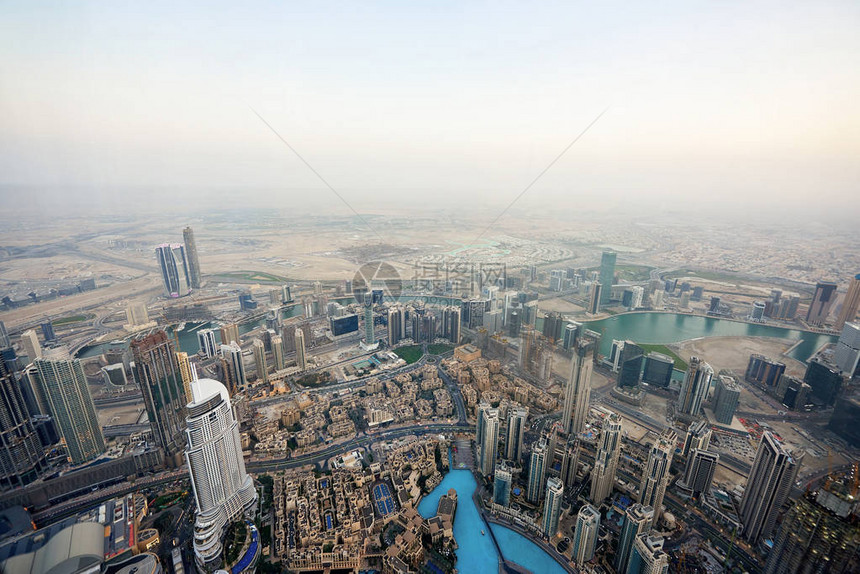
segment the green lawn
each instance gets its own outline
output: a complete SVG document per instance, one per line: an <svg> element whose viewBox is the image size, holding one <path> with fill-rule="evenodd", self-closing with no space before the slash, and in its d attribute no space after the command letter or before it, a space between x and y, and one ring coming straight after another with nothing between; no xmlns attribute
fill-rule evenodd
<svg viewBox="0 0 860 574"><path fill-rule="evenodd" d="M394 353L404 360L408 365L416 362L422 357L423 353L422 349L420 345L415 345L411 346L405 346L394 350Z"/></svg>
<svg viewBox="0 0 860 574"><path fill-rule="evenodd" d="M53 320L52 323L55 327L56 326L80 322L87 320L90 317L87 315L80 314Z"/></svg>
<svg viewBox="0 0 860 574"><path fill-rule="evenodd" d="M674 352L665 345L653 344L647 344L637 343L646 353L651 352L655 352L663 354L673 358L674 362L674 368L679 370L684 371L688 368L688 363L686 362Z"/></svg>
<svg viewBox="0 0 860 574"><path fill-rule="evenodd" d="M452 351L454 347L450 345L442 344L430 344L427 349L429 354L436 355L441 355Z"/></svg>

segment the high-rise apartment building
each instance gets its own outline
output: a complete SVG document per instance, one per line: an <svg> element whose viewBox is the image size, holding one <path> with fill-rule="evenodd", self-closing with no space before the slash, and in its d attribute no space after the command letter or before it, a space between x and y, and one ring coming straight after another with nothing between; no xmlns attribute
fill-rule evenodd
<svg viewBox="0 0 860 574"><path fill-rule="evenodd" d="M190 359L187 353L178 351L175 354L183 387L185 401L190 400L191 395L190 384L193 379L193 371Z"/></svg>
<svg viewBox="0 0 860 574"><path fill-rule="evenodd" d="M710 488L716 468L719 462L719 454L705 450L692 449L688 458L684 476L679 485L690 491L693 496L697 496L701 493L707 493Z"/></svg>
<svg viewBox="0 0 860 574"><path fill-rule="evenodd" d="M578 512L572 545L572 557L577 564L581 565L593 558L595 551L599 533L600 517L599 511L590 504L586 504Z"/></svg>
<svg viewBox="0 0 860 574"><path fill-rule="evenodd" d="M241 347L234 341L229 344L221 344L221 356L224 360L226 364L230 391L234 394L242 390L247 383L246 371Z"/></svg>
<svg viewBox="0 0 860 574"><path fill-rule="evenodd" d="M518 464L523 452L523 439L527 426L528 409L526 407L519 406L508 409L508 418L505 449L505 458Z"/></svg>
<svg viewBox="0 0 860 574"><path fill-rule="evenodd" d="M579 323L570 321L565 324L562 333L562 345L563 349L568 350L572 349L577 341L578 336L582 325Z"/></svg>
<svg viewBox="0 0 860 574"><path fill-rule="evenodd" d="M512 486L512 474L509 468L503 463L495 468L494 481L493 501L497 504L507 507L510 505L510 498Z"/></svg>
<svg viewBox="0 0 860 574"><path fill-rule="evenodd" d="M47 349L42 358L37 358L33 363L36 369L40 397L46 402L60 435L65 443L68 454L73 464L81 464L90 461L105 453L105 442L82 366L78 359L71 359L66 348Z"/></svg>
<svg viewBox="0 0 860 574"><path fill-rule="evenodd" d="M800 460L786 450L770 431L765 431L762 436L750 474L738 510L738 514L744 526L743 537L752 544L771 534L781 507L786 502L800 465Z"/></svg>
<svg viewBox="0 0 860 574"><path fill-rule="evenodd" d="M808 309L806 317L806 321L809 325L820 326L824 324L829 316L831 308L836 298L837 284L832 282L819 281L816 286L812 301Z"/></svg>
<svg viewBox="0 0 860 574"><path fill-rule="evenodd" d="M614 561L614 566L617 573L625 573L631 556L636 538L643 534L649 534L654 520L654 510L650 506L646 506L639 503L635 503L627 507L625 514L625 519L620 533Z"/></svg>
<svg viewBox="0 0 860 574"><path fill-rule="evenodd" d="M694 449L707 450L709 446L712 430L705 420L699 420L693 422L689 427L685 439L682 454L685 457L689 456L690 452Z"/></svg>
<svg viewBox="0 0 860 574"><path fill-rule="evenodd" d="M543 490L545 486L545 481L547 462L547 445L545 439L541 438L539 441L533 444L530 459L526 496L527 500L533 504L538 504L543 495Z"/></svg>
<svg viewBox="0 0 860 574"><path fill-rule="evenodd" d="M185 409L189 399L184 386L173 342L162 329L152 334L132 340L130 347L134 361L135 376L142 393L156 443L164 450L167 457L172 457L180 453L184 447Z"/></svg>
<svg viewBox="0 0 860 574"><path fill-rule="evenodd" d="M592 473L592 479L590 497L592 503L599 504L610 495L614 487L617 468L621 447L621 432L622 426L621 419L617 414L613 413L604 419Z"/></svg>
<svg viewBox="0 0 860 574"><path fill-rule="evenodd" d="M544 503L544 509L541 524L545 535L549 538L554 537L558 530L559 519L561 512L561 505L563 497L564 487L562 482L559 478L550 476L547 480L546 485L546 495Z"/></svg>
<svg viewBox="0 0 860 574"><path fill-rule="evenodd" d="M388 313L388 343L390 347L394 346L406 337L407 332L406 321L406 312L404 308L399 306L389 308Z"/></svg>
<svg viewBox="0 0 860 574"><path fill-rule="evenodd" d="M592 315L598 314L600 310L601 300L604 292L606 292L605 288L598 282L591 283L590 297L588 303L587 312Z"/></svg>
<svg viewBox="0 0 860 574"><path fill-rule="evenodd" d="M3 321L0 321L0 349L7 348L12 346L6 327Z"/></svg>
<svg viewBox="0 0 860 574"><path fill-rule="evenodd" d="M846 294L842 302L842 306L835 325L836 330L842 330L846 323L854 321L860 308L860 273L854 276L849 284Z"/></svg>
<svg viewBox="0 0 860 574"><path fill-rule="evenodd" d="M460 341L461 317L461 312L459 307L448 306L442 309L442 337L448 339L453 345L458 345Z"/></svg>
<svg viewBox="0 0 860 574"><path fill-rule="evenodd" d="M659 520L662 513L662 505L665 491L670 479L670 469L677 436L670 430L664 432L655 442L650 449L649 456L640 483L639 502L654 509L654 520Z"/></svg>
<svg viewBox="0 0 860 574"><path fill-rule="evenodd" d="M664 539L659 536L654 536L647 534L642 534L636 538L628 565L627 574L666 574L669 570L669 556L663 549Z"/></svg>
<svg viewBox="0 0 860 574"><path fill-rule="evenodd" d="M615 267L617 255L616 253L607 251L602 253L600 271L600 283L603 287L603 291L600 296L600 305L605 305L609 303L611 295L612 286L614 282Z"/></svg>
<svg viewBox="0 0 860 574"><path fill-rule="evenodd" d="M278 371L285 369L285 363L283 345L283 338L279 335L274 335L271 339L273 361L275 365L275 369Z"/></svg>
<svg viewBox="0 0 860 574"><path fill-rule="evenodd" d="M257 380L263 383L268 383L268 367L266 359L266 353L264 344L262 340L255 338L252 342L252 348L255 365Z"/></svg>
<svg viewBox="0 0 860 574"><path fill-rule="evenodd" d="M565 387L561 422L564 426L564 431L572 435L577 435L583 432L588 414L591 389L591 378L593 366L592 355L593 342L581 340L575 344L571 365L571 372Z"/></svg>
<svg viewBox="0 0 860 574"><path fill-rule="evenodd" d="M192 399L188 406L186 425L187 445L185 453L196 503L193 549L199 569L212 570L220 566L222 550L222 538L228 524L254 511L257 497L252 478L246 473L239 433L239 426L232 411L230 397L224 385L212 379L199 379L192 382Z"/></svg>
<svg viewBox="0 0 860 574"><path fill-rule="evenodd" d="M156 255L162 276L166 296L172 298L181 297L189 294L191 285L184 246L177 244L162 244L156 248Z"/></svg>
<svg viewBox="0 0 860 574"><path fill-rule="evenodd" d="M295 347L295 355L296 365L301 372L307 370L307 360L305 336L304 330L296 326L294 335Z"/></svg>
<svg viewBox="0 0 860 574"><path fill-rule="evenodd" d="M36 480L46 465L46 456L23 396L21 388L16 380L13 366L8 364L0 356L0 490L5 490L26 485Z"/></svg>
<svg viewBox="0 0 860 574"><path fill-rule="evenodd" d="M201 273L197 249L193 231L191 227L186 227L183 231L183 235L185 250L187 258L189 282L192 289L199 289L202 283L201 278Z"/></svg>
<svg viewBox="0 0 860 574"><path fill-rule="evenodd" d="M43 356L42 349L36 333L33 329L30 329L21 334L21 342L29 361L31 362Z"/></svg>
<svg viewBox="0 0 860 574"><path fill-rule="evenodd" d="M834 363L845 376L850 378L857 372L860 365L860 323L849 322L844 324L842 331L834 352Z"/></svg>
<svg viewBox="0 0 860 574"><path fill-rule="evenodd" d="M716 421L723 424L731 424L735 412L739 404L740 386L735 382L733 378L725 375L721 375L716 379L714 396L712 401L714 414Z"/></svg>
<svg viewBox="0 0 860 574"><path fill-rule="evenodd" d="M712 368L706 363L697 357L691 357L688 369L681 387L677 408L680 413L692 417L696 417L700 415L702 406L709 392L712 378L714 373Z"/></svg>
<svg viewBox="0 0 860 574"><path fill-rule="evenodd" d="M234 342L238 344L241 342L237 323L231 323L229 324L225 324L220 326L221 345L228 345Z"/></svg>
<svg viewBox="0 0 860 574"><path fill-rule="evenodd" d="M206 358L215 358L218 354L218 347L214 331L211 329L202 329L196 332L200 349Z"/></svg>
<svg viewBox="0 0 860 574"><path fill-rule="evenodd" d="M494 408L490 408L484 411L481 423L483 427L482 434L481 459L480 469L483 475L488 477L491 476L495 469L498 452L498 444L500 427L499 410Z"/></svg>

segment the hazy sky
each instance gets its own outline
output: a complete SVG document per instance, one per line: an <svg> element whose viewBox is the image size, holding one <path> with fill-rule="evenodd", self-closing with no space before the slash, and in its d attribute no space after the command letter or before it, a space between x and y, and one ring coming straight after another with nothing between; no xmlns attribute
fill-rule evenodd
<svg viewBox="0 0 860 574"><path fill-rule="evenodd" d="M786 206L839 205L858 214L860 190L860 1L802 2L423 2L205 2L178 7L172 2L0 2L0 206L33 202L56 206L61 198L119 205L134 186L133 201L164 190L218 203L242 194L247 204L304 205L325 202L342 209L328 191L250 111L255 108L336 188L356 207L432 200L485 201L490 209L503 207L604 108L610 110L524 198L523 207L559 200L566 209L594 201L647 203L651 206L727 202L743 207L774 201Z"/></svg>

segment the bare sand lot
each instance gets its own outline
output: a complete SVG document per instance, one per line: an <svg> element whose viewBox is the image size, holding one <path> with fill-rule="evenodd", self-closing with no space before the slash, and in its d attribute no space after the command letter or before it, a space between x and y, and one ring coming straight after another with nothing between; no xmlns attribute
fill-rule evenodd
<svg viewBox="0 0 860 574"><path fill-rule="evenodd" d="M721 369L730 369L741 375L745 371L748 364L750 355L756 353L778 360L786 364L786 372L791 375L802 377L805 371L805 367L803 363L795 359L782 355L795 343L784 339L755 337L709 337L702 339L697 339L681 342L677 346L680 350L678 354L686 360L693 355L701 357L706 361L717 371Z"/></svg>

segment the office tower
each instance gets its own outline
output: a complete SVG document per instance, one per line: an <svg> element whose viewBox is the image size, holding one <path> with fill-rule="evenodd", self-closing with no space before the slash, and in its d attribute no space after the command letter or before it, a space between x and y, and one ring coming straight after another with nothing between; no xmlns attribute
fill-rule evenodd
<svg viewBox="0 0 860 574"><path fill-rule="evenodd" d="M530 459L526 497L528 501L534 504L538 504L543 495L543 490L545 486L544 478L546 474L547 458L547 446L545 438L541 437L532 447Z"/></svg>
<svg viewBox="0 0 860 574"><path fill-rule="evenodd" d="M561 506L564 488L562 481L556 477L548 477L546 484L546 495L542 520L542 526L544 534L549 538L554 537L558 530L558 525L561 512Z"/></svg>
<svg viewBox="0 0 860 574"><path fill-rule="evenodd" d="M475 442L476 450L476 457L479 462L481 459L481 451L483 444L484 425L483 421L485 414L491 407L489 403L484 400L481 400L476 407L476 426L475 424L476 434Z"/></svg>
<svg viewBox="0 0 860 574"><path fill-rule="evenodd" d="M0 348L7 348L12 346L6 327L3 321L0 321Z"/></svg>
<svg viewBox="0 0 860 574"><path fill-rule="evenodd" d="M25 401L21 388L16 380L13 367L0 358L0 491L26 485L36 480L46 464L46 456Z"/></svg>
<svg viewBox="0 0 860 574"><path fill-rule="evenodd" d="M667 430L655 442L650 449L649 456L639 485L639 502L654 509L654 520L659 520L662 513L662 504L666 488L671 477L670 472L671 463L677 437L673 431Z"/></svg>
<svg viewBox="0 0 860 574"><path fill-rule="evenodd" d="M31 329L24 332L21 336L21 342L29 361L31 362L43 356L42 349L35 331Z"/></svg>
<svg viewBox="0 0 860 574"><path fill-rule="evenodd" d="M187 353L177 351L175 354L178 367L183 387L184 394L183 399L186 402L190 400L191 393L190 388L190 384L193 379L193 372L191 363Z"/></svg>
<svg viewBox="0 0 860 574"><path fill-rule="evenodd" d="M784 406L794 410L801 409L807 404L808 397L811 391L811 387L801 380L791 376L785 375L780 379L780 384L777 393L777 398L779 398Z"/></svg>
<svg viewBox="0 0 860 574"><path fill-rule="evenodd" d="M307 357L306 350L305 333L303 329L296 327L294 332L295 350L295 357L296 365L301 372L307 370Z"/></svg>
<svg viewBox="0 0 860 574"><path fill-rule="evenodd" d="M764 431L738 510L738 515L744 526L743 537L752 544L770 535L780 510L787 499L800 465L800 460L786 450L770 431Z"/></svg>
<svg viewBox="0 0 860 574"><path fill-rule="evenodd" d="M615 556L614 565L616 572L621 573L625 573L632 553L634 544L637 537L643 534L647 534L650 530L654 521L654 510L650 506L646 506L639 503L635 503L627 507L625 514L625 519L620 534Z"/></svg>
<svg viewBox="0 0 860 574"><path fill-rule="evenodd" d="M579 511L575 528L573 541L572 556L575 562L580 566L593 558L599 533L600 517L599 511L590 504L586 504Z"/></svg>
<svg viewBox="0 0 860 574"><path fill-rule="evenodd" d="M156 255L161 272L165 290L165 296L173 298L184 296L190 294L190 280L188 272L185 250L183 246L178 244L171 245L167 244L162 244L156 248Z"/></svg>
<svg viewBox="0 0 860 574"><path fill-rule="evenodd" d="M832 305L836 298L837 285L832 282L819 281L816 286L812 301L808 309L806 317L806 322L811 325L818 326L823 325L829 316Z"/></svg>
<svg viewBox="0 0 860 574"><path fill-rule="evenodd" d="M854 398L845 397L836 404L831 418L828 424L829 429L854 447L860 447L860 427L857 423L860 419L860 401Z"/></svg>
<svg viewBox="0 0 860 574"><path fill-rule="evenodd" d="M609 355L607 360L611 366L612 372L617 373L620 367L621 361L621 355L626 341L620 340L613 340L611 346Z"/></svg>
<svg viewBox="0 0 860 574"><path fill-rule="evenodd" d="M562 346L565 350L569 350L573 348L577 340L581 324L576 322L567 322L564 327L562 337Z"/></svg>
<svg viewBox="0 0 860 574"><path fill-rule="evenodd" d="M460 308L458 307L449 306L444 308L442 311L442 337L448 339L451 343L455 345L459 344L460 339L461 317Z"/></svg>
<svg viewBox="0 0 860 574"><path fill-rule="evenodd" d="M132 340L130 347L135 364L134 368L135 378L141 389L153 434L157 443L165 452L166 456L171 457L181 452L184 446L184 436L185 408L189 399L183 384L173 342L162 329L152 334Z"/></svg>
<svg viewBox="0 0 860 574"><path fill-rule="evenodd" d="M717 377L713 401L713 409L716 421L723 424L731 424L735 412L739 402L740 388L731 377L723 375Z"/></svg>
<svg viewBox="0 0 860 574"><path fill-rule="evenodd" d="M507 507L510 505L510 498L512 486L512 474L509 468L503 462L495 468L493 498L494 503Z"/></svg>
<svg viewBox="0 0 860 574"><path fill-rule="evenodd" d="M699 420L693 422L689 427L686 435L682 452L683 457L687 457L693 449L707 450L709 446L712 431L705 420Z"/></svg>
<svg viewBox="0 0 860 574"><path fill-rule="evenodd" d="M221 345L228 345L233 342L237 343L241 343L238 328L238 326L236 323L224 324L220 328Z"/></svg>
<svg viewBox="0 0 860 574"><path fill-rule="evenodd" d="M590 497L592 503L599 504L610 495L614 487L616 473L621 447L621 419L617 414L613 413L604 420L592 473L592 479Z"/></svg>
<svg viewBox="0 0 860 574"><path fill-rule="evenodd" d="M614 282L615 267L617 254L613 252L603 252L601 259L600 274L600 283L603 287L603 291L600 297L600 305L605 305L609 303L611 294L612 286Z"/></svg>
<svg viewBox="0 0 860 574"><path fill-rule="evenodd" d="M599 281L591 284L591 290L587 310L588 313L594 315L599 313L600 307L600 302L604 292L605 292L603 287Z"/></svg>
<svg viewBox="0 0 860 574"><path fill-rule="evenodd" d="M201 570L212 570L220 565L222 546L221 539L228 524L253 511L257 497L252 478L246 473L241 446L238 424L234 417L228 392L224 385L212 379L199 379L192 382L192 399L188 406L186 425L187 447L185 452L196 503L196 511L193 546L198 566Z"/></svg>
<svg viewBox="0 0 860 574"><path fill-rule="evenodd" d="M700 493L707 493L710 488L714 473L719 462L719 454L705 450L692 449L688 458L682 485L692 492L695 497Z"/></svg>
<svg viewBox="0 0 860 574"><path fill-rule="evenodd" d="M92 460L105 453L105 444L85 375L81 363L78 359L71 359L66 348L47 349L42 358L37 358L33 363L37 371L37 381L40 397L45 401L63 440L72 463L78 465Z"/></svg>
<svg viewBox="0 0 860 574"><path fill-rule="evenodd" d="M56 336L54 330L53 325L51 321L46 321L39 324L43 334L43 338L46 343L56 340Z"/></svg>
<svg viewBox="0 0 860 574"><path fill-rule="evenodd" d="M834 361L837 367L844 373L846 377L852 377L857 371L860 364L860 323L850 323L845 323L834 353Z"/></svg>
<svg viewBox="0 0 860 574"><path fill-rule="evenodd" d="M512 338L519 338L522 326L521 314L515 309L511 309L506 318L506 331L508 336Z"/></svg>
<svg viewBox="0 0 860 574"><path fill-rule="evenodd" d="M591 389L591 379L593 364L591 353L593 346L592 341L580 340L575 344L571 365L571 372L565 390L561 423L564 425L565 432L573 435L577 435L583 432L587 421Z"/></svg>
<svg viewBox="0 0 860 574"><path fill-rule="evenodd" d="M702 405L706 398L710 389L711 381L714 373L711 367L697 357L693 356L690 360L689 366L680 390L677 408L680 413L693 417L700 416Z"/></svg>
<svg viewBox="0 0 860 574"><path fill-rule="evenodd" d="M220 348L221 357L225 360L230 383L228 386L233 394L237 393L243 389L247 382L244 362L241 348L235 341L228 344L222 344Z"/></svg>
<svg viewBox="0 0 860 574"><path fill-rule="evenodd" d="M192 289L199 289L201 286L201 273L197 249L193 231L191 227L186 227L183 231L183 235L185 250L187 257L189 284Z"/></svg>
<svg viewBox="0 0 860 574"><path fill-rule="evenodd" d="M260 339L256 338L252 341L252 348L255 364L255 368L258 382L268 383L268 371L264 344Z"/></svg>
<svg viewBox="0 0 860 574"><path fill-rule="evenodd" d="M751 354L745 374L745 381L756 383L767 388L776 388L782 375L785 371L785 364L771 360L759 354Z"/></svg>
<svg viewBox="0 0 860 574"><path fill-rule="evenodd" d="M664 307L664 303L665 291L661 290L654 291L652 302L652 307L655 309L661 309Z"/></svg>
<svg viewBox="0 0 860 574"><path fill-rule="evenodd" d="M276 372L284 369L285 365L282 336L276 335L271 338L273 361L274 361Z"/></svg>
<svg viewBox="0 0 860 574"><path fill-rule="evenodd" d="M405 310L401 307L391 307L388 311L388 345L392 347L405 337L406 327Z"/></svg>
<svg viewBox="0 0 860 574"><path fill-rule="evenodd" d="M518 406L510 409L509 408L505 450L505 458L518 464L523 451L523 440L524 434L527 429L527 423L528 409L525 407Z"/></svg>
<svg viewBox="0 0 860 574"><path fill-rule="evenodd" d="M765 313L766 305L764 301L756 301L752 303L749 318L751 321L760 322L764 322Z"/></svg>
<svg viewBox="0 0 860 574"><path fill-rule="evenodd" d="M840 330L849 322L853 322L857 316L858 308L860 308L860 272L853 277L849 285L845 296L843 299L841 309L836 322L835 329Z"/></svg>
<svg viewBox="0 0 860 574"><path fill-rule="evenodd" d="M364 309L364 335L365 333L364 341L366 345L372 345L376 343L375 335L374 331L372 298L367 294L363 303Z"/></svg>
<svg viewBox="0 0 860 574"><path fill-rule="evenodd" d="M638 386L642 370L642 366L644 361L644 353L641 347L630 341L626 341L620 354L619 369L617 379L617 385L620 387L634 387Z"/></svg>
<svg viewBox="0 0 860 574"><path fill-rule="evenodd" d="M784 517L764 570L765 574L848 573L852 566L856 567L857 553L860 546L860 526L850 510L856 509L856 501L847 485L836 483L824 487L816 493L810 491L794 502Z"/></svg>
<svg viewBox="0 0 860 574"><path fill-rule="evenodd" d="M669 556L663 549L664 538L658 536L654 536L647 534L641 534L635 540L628 565L627 574L666 574L669 570Z"/></svg>
<svg viewBox="0 0 860 574"><path fill-rule="evenodd" d="M482 433L481 458L480 470L484 476L491 476L495 468L498 451L498 444L500 425L499 414L499 410L494 408L489 408L484 411L481 423L483 428Z"/></svg>
<svg viewBox="0 0 860 574"><path fill-rule="evenodd" d="M218 353L218 347L214 331L211 329L202 329L197 332L198 343L201 351L202 351L206 358L214 358Z"/></svg>
<svg viewBox="0 0 860 574"><path fill-rule="evenodd" d="M667 388L670 384L674 369L674 361L671 357L655 352L651 352L645 357L642 381L655 386L663 388Z"/></svg>
<svg viewBox="0 0 860 574"><path fill-rule="evenodd" d="M578 439L574 438L569 438L564 448L564 455L560 471L560 476L566 488L571 488L575 485L578 468L580 449L580 444Z"/></svg>
<svg viewBox="0 0 860 574"><path fill-rule="evenodd" d="M816 359L813 359L808 362L806 371L804 377L804 381L811 386L811 396L815 402L829 406L834 404L841 392L844 381L840 371Z"/></svg>

